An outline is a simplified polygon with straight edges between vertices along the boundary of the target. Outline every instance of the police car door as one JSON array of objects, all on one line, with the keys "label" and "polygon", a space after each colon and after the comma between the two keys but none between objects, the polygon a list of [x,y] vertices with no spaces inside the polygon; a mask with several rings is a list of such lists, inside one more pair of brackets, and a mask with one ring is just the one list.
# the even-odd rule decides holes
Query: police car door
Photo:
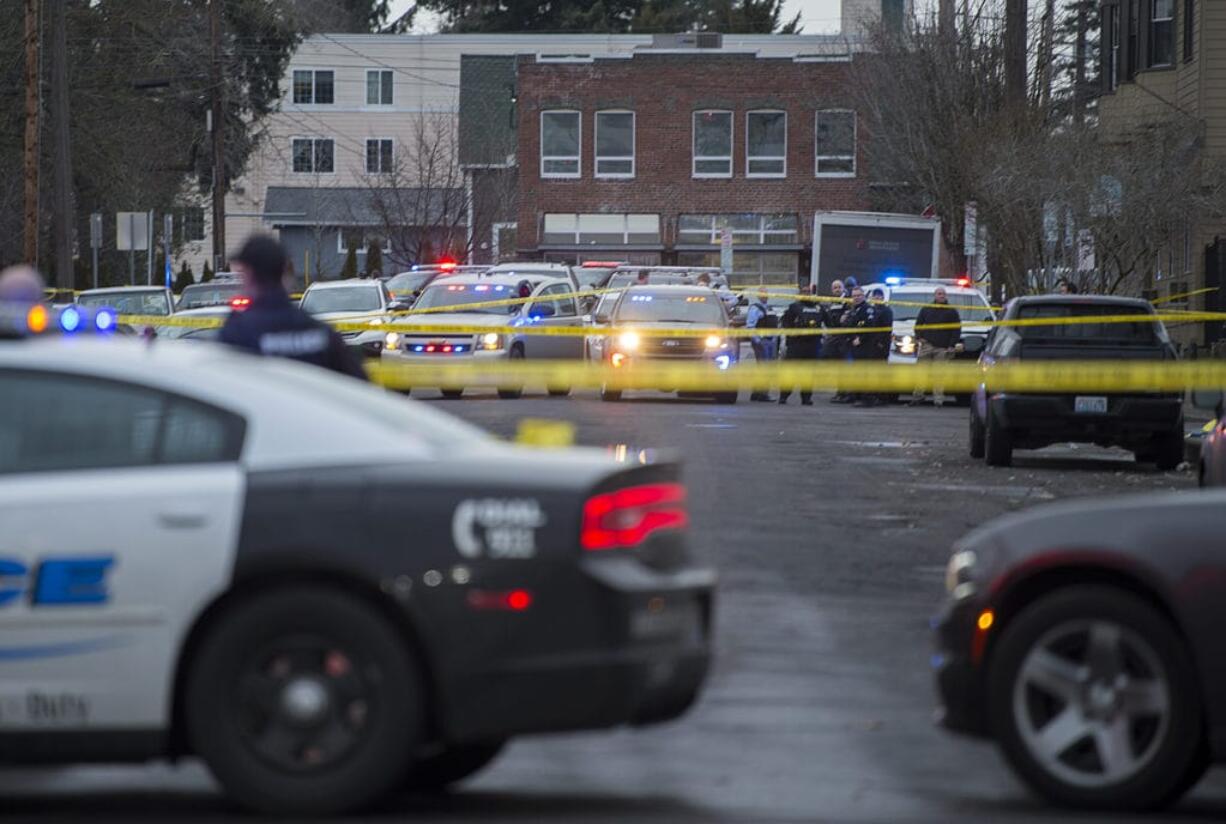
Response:
[{"label": "police car door", "polygon": [[[568,284],[555,284],[546,288],[541,295],[551,299],[555,314],[548,321],[548,326],[565,330],[578,330],[583,324],[573,292],[573,288]],[[583,355],[583,344],[584,338],[576,333],[555,335],[549,338],[551,357],[571,359],[580,359]]]},{"label": "police car door", "polygon": [[238,462],[244,423],[228,412],[142,386],[72,374],[0,369],[0,741],[5,733],[98,730],[155,731],[166,726],[176,655],[192,619],[228,583],[243,491],[243,478]]}]

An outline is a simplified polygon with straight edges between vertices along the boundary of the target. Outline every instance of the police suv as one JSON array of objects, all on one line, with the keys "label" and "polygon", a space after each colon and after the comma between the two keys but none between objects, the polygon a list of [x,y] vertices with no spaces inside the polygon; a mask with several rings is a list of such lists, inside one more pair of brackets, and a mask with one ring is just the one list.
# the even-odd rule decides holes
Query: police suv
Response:
[{"label": "police suv", "polygon": [[251,807],[285,813],[325,814],[367,803],[398,786],[442,786],[481,769],[514,734],[650,723],[676,718],[693,702],[707,673],[714,574],[687,559],[685,490],[673,463],[627,466],[596,450],[534,451],[505,444],[449,416],[352,379],[283,360],[253,358],[215,345],[62,336],[0,344],[0,763],[110,762],[200,756],[234,798]]}]

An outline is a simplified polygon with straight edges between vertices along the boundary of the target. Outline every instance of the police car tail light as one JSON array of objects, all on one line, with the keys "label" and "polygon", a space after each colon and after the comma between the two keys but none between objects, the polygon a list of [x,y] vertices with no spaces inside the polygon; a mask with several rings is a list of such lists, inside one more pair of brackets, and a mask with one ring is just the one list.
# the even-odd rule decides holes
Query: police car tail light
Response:
[{"label": "police car tail light", "polygon": [[956,285],[962,287],[970,287],[971,283],[970,279],[966,277],[956,279]]},{"label": "police car tail light", "polygon": [[248,308],[251,302],[251,299],[247,297],[236,297],[230,300],[230,305],[232,309],[240,311]]},{"label": "police car tail light", "polygon": [[588,500],[584,506],[580,542],[583,550],[596,551],[636,547],[657,531],[684,529],[690,523],[685,505],[686,493],[683,485],[676,483],[661,483],[635,486],[597,495]]}]

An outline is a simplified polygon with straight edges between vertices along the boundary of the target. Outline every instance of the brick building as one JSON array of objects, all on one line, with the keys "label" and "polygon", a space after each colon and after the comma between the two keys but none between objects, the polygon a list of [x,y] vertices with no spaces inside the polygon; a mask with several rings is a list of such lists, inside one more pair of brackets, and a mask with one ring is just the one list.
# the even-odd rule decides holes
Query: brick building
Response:
[{"label": "brick building", "polygon": [[516,63],[518,199],[517,242],[519,256],[566,262],[605,258],[644,264],[718,265],[722,231],[731,230],[735,272],[749,280],[791,281],[808,269],[812,216],[818,210],[867,210],[869,196],[862,141],[846,82],[853,57],[835,53],[762,56],[747,50],[655,47],[616,57],[521,55]]}]

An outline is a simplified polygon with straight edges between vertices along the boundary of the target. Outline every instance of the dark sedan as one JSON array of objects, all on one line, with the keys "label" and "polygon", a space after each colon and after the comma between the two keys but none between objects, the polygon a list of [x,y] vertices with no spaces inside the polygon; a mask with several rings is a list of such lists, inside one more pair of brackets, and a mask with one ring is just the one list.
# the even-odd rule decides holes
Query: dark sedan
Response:
[{"label": "dark sedan", "polygon": [[934,624],[938,651],[934,658],[943,725],[954,731],[995,739],[1014,770],[1038,793],[1056,802],[1076,807],[1153,808],[1173,801],[1194,785],[1210,763],[1226,761],[1226,547],[1226,491],[1214,490],[1054,505],[1002,518],[969,534],[956,545],[946,575],[948,599]]}]

